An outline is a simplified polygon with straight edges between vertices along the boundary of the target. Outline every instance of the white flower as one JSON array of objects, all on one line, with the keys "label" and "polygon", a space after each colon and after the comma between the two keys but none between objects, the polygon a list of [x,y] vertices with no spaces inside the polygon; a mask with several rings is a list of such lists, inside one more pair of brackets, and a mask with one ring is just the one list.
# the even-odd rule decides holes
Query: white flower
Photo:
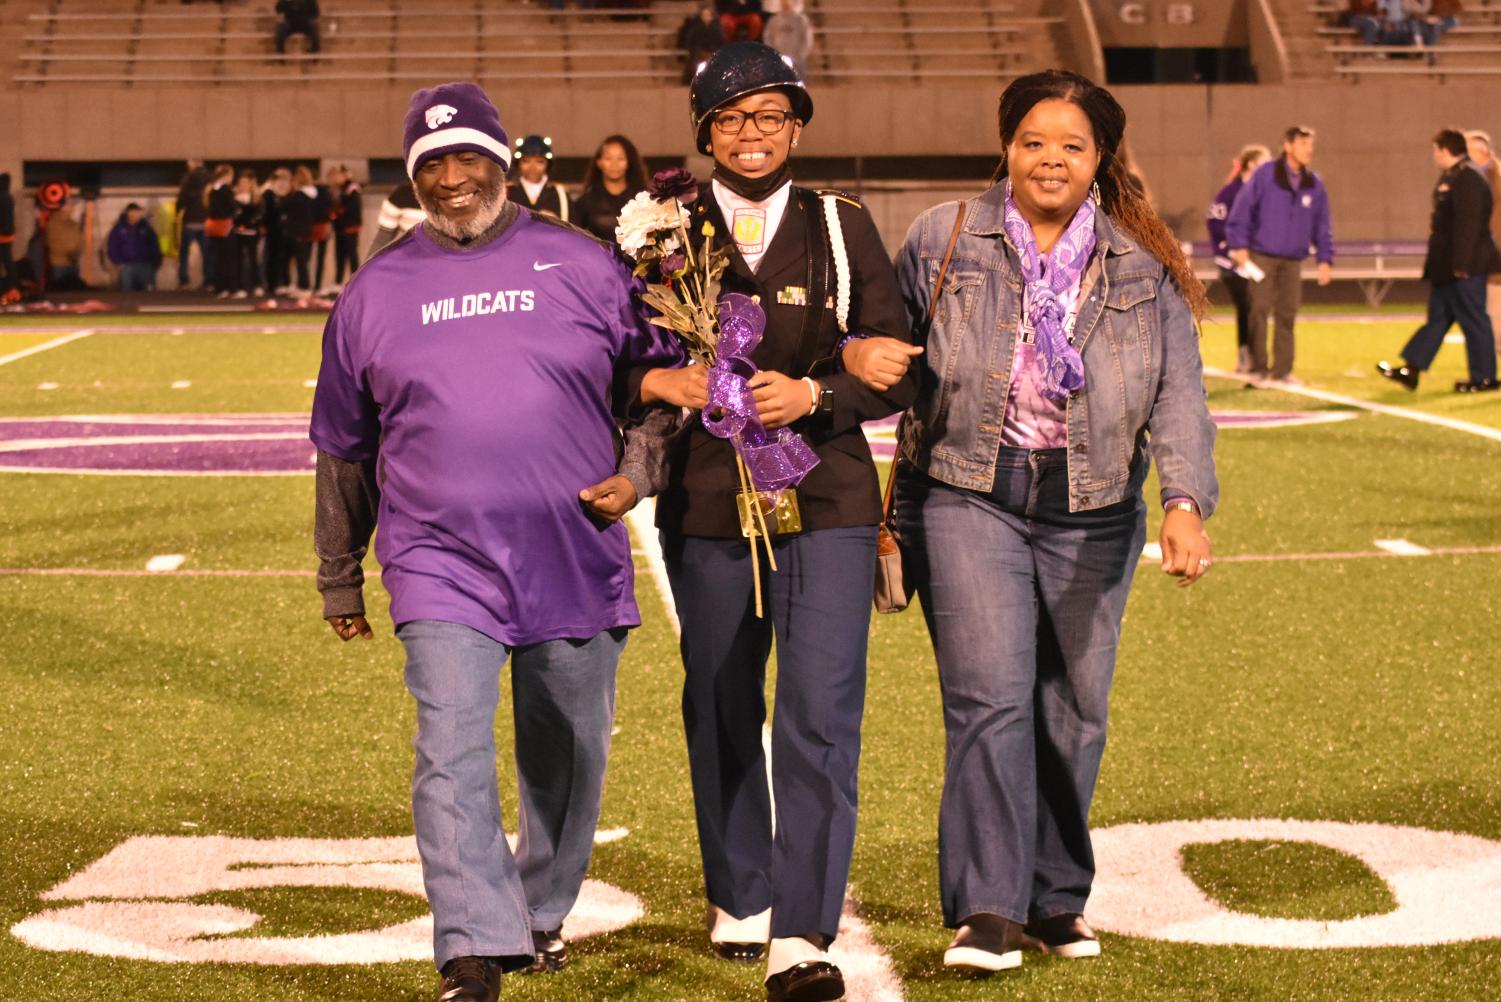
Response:
[{"label": "white flower", "polygon": [[634,258],[638,258],[642,250],[650,244],[663,242],[689,221],[689,213],[675,201],[667,203],[657,203],[647,191],[641,191],[621,209],[616,228],[616,236],[622,250]]}]

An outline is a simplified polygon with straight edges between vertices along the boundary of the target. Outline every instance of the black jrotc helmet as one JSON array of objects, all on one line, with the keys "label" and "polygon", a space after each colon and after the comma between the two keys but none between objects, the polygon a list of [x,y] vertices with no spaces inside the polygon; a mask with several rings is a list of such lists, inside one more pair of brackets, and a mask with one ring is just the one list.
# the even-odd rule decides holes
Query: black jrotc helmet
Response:
[{"label": "black jrotc helmet", "polygon": [[790,63],[774,49],[760,42],[734,42],[716,51],[697,71],[690,88],[690,111],[698,148],[705,149],[709,144],[710,114],[717,109],[749,94],[772,89],[782,90],[790,99],[794,115],[805,124],[812,119],[813,103],[804,84]]},{"label": "black jrotc helmet", "polygon": [[527,156],[540,156],[549,160],[553,158],[551,138],[533,134],[525,136],[517,140],[515,144],[515,159]]}]

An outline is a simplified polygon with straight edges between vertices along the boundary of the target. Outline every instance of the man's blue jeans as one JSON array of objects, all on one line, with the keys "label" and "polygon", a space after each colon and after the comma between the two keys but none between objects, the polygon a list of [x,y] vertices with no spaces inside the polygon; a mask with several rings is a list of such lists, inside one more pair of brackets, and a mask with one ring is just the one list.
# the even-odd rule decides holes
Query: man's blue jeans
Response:
[{"label": "man's blue jeans", "polygon": [[935,647],[945,715],[946,771],[940,809],[940,889],[945,921],[952,928],[975,913],[993,913],[1020,923],[1083,911],[1093,879],[1094,865],[1087,818],[1105,744],[1107,708],[1124,605],[1145,534],[1144,506],[1139,496],[1093,511],[1068,512],[1066,450],[1002,449],[991,494],[949,487],[905,466],[898,485],[897,522]]},{"label": "man's blue jeans", "polygon": [[[614,713],[615,674],[628,632],[623,628],[606,631],[586,640],[564,639],[511,649],[466,626],[420,619],[402,624],[397,632],[407,651],[406,683],[417,703],[416,761],[412,785],[413,813],[427,896],[434,916],[434,950],[437,967],[456,957],[470,955],[509,957],[522,967],[534,957],[531,930],[557,930],[573,906],[586,873],[599,816],[603,780]],[[505,839],[498,795],[494,725],[499,696],[499,673],[509,657],[511,666],[516,765],[519,791],[517,848],[514,857]]]}]

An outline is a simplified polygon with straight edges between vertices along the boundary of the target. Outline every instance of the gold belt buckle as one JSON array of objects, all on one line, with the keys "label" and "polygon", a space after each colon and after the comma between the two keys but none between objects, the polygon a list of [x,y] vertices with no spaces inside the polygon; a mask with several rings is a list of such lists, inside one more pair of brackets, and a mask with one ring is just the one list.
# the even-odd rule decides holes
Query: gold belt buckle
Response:
[{"label": "gold belt buckle", "polygon": [[795,488],[785,488],[778,496],[774,507],[768,495],[760,492],[752,493],[741,491],[736,493],[736,502],[742,536],[749,538],[753,533],[759,533],[759,525],[751,498],[755,498],[769,533],[777,535],[788,535],[800,533],[803,529],[800,511]]}]

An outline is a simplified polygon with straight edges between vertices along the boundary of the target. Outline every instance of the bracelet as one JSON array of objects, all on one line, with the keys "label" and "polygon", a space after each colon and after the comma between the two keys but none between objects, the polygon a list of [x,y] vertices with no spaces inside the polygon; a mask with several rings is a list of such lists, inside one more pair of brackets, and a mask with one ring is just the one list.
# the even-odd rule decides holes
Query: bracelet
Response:
[{"label": "bracelet", "polygon": [[1200,514],[1200,510],[1195,502],[1188,498],[1175,498],[1165,503],[1163,507],[1164,512],[1175,510],[1180,510],[1196,515]]},{"label": "bracelet", "polygon": [[810,389],[811,401],[807,416],[810,416],[815,413],[818,407],[820,399],[820,389],[818,384],[810,377],[804,376],[801,380],[806,383]]},{"label": "bracelet", "polygon": [[856,332],[847,335],[839,341],[833,353],[836,365],[840,371],[844,371],[844,365],[842,359],[842,353],[844,349],[851,341],[869,338],[868,334]]}]

